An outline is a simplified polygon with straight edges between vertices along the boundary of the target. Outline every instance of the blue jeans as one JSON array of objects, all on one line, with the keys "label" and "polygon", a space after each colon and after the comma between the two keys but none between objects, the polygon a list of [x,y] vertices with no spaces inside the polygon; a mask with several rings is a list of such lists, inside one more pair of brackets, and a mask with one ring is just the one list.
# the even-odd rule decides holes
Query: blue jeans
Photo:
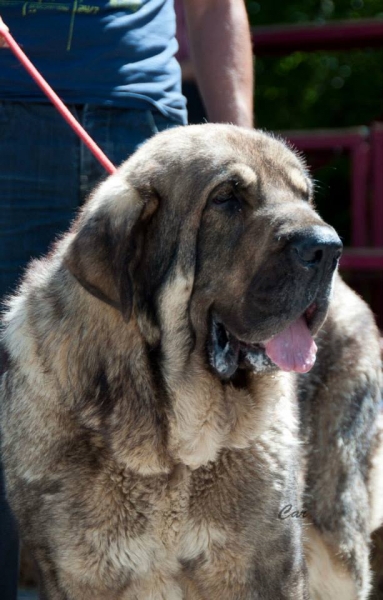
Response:
[{"label": "blue jeans", "polygon": [[[13,289],[20,275],[31,258],[44,254],[56,235],[66,230],[78,207],[95,184],[106,176],[106,172],[66,123],[54,107],[48,104],[37,104],[0,102],[0,298]],[[142,143],[156,132],[177,125],[156,111],[99,107],[88,105],[68,107],[113,163],[117,166]]]},{"label": "blue jeans", "polygon": [[[35,104],[0,101],[0,298],[14,289],[19,278],[29,260],[44,254],[57,235],[66,230],[76,211],[94,185],[108,174],[69,127],[51,104]],[[157,132],[177,125],[156,111],[78,105],[68,107],[113,163],[117,166],[140,145]],[[0,600],[16,600],[18,542],[15,525],[5,498],[0,465]]]}]

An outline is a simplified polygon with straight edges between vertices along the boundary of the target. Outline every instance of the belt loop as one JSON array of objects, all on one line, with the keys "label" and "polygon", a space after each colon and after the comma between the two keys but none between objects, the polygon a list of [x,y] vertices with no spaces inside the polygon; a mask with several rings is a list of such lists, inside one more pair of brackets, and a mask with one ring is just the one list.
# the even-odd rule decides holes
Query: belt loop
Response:
[{"label": "belt loop", "polygon": [[158,133],[159,131],[154,118],[153,114],[151,110],[147,110],[146,113],[146,114],[148,121],[150,127],[154,133]]}]

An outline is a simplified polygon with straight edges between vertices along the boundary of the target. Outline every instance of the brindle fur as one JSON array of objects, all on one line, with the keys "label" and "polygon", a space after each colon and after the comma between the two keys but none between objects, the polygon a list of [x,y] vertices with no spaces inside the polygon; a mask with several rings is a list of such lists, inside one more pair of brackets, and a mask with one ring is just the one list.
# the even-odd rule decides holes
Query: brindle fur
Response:
[{"label": "brindle fur", "polygon": [[[378,334],[368,307],[337,277],[326,321],[329,289],[316,284],[324,308],[317,323],[319,354],[313,371],[300,377],[276,370],[240,371],[230,380],[223,381],[209,368],[206,349],[210,311],[213,305],[240,338],[251,341],[255,334],[272,334],[298,315],[313,285],[291,267],[282,242],[293,232],[324,224],[311,205],[311,183],[301,160],[279,141],[261,133],[229,126],[207,125],[169,131],[153,138],[96,189],[73,225],[47,258],[32,263],[5,314],[4,344],[10,360],[2,385],[2,449],[9,500],[19,522],[22,539],[36,559],[41,577],[41,597],[47,600],[249,600],[366,599],[369,588],[368,553],[375,484],[370,475],[377,439],[380,369]],[[210,202],[216,189],[240,189],[246,201],[238,215]],[[277,517],[284,506],[307,511],[306,519]]]}]

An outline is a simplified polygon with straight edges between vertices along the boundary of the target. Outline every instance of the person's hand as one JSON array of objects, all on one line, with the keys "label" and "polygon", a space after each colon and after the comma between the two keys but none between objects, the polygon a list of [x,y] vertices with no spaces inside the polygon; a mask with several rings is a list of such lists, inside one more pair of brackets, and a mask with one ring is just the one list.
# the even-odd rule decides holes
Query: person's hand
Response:
[{"label": "person's hand", "polygon": [[1,33],[1,31],[5,29],[6,30],[8,31],[8,27],[4,24],[0,16],[0,48],[4,48],[8,47],[8,45],[5,39]]}]

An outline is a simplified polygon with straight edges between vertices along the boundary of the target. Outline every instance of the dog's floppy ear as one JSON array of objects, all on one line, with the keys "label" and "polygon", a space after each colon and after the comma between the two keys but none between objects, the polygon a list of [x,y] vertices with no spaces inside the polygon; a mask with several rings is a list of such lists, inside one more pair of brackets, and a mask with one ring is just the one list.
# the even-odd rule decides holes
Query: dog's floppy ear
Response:
[{"label": "dog's floppy ear", "polygon": [[130,268],[136,253],[137,235],[143,223],[156,209],[158,202],[156,195],[147,192],[141,193],[135,189],[117,173],[106,180],[98,187],[74,224],[72,231],[72,239],[64,254],[64,264],[83,287],[94,296],[120,310],[125,320],[130,320],[133,302],[133,289]]}]

